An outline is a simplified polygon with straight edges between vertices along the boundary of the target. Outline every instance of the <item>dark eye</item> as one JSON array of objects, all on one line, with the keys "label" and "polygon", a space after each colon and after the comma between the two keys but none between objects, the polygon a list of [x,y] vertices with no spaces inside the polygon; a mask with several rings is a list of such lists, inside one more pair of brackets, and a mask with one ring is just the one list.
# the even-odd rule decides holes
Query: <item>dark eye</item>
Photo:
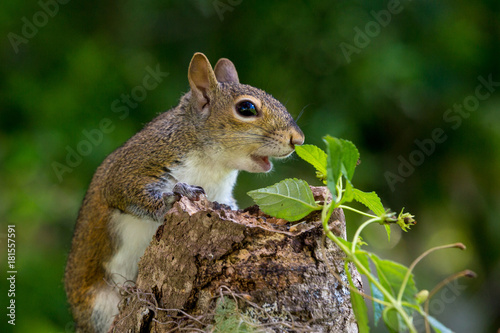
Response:
[{"label": "dark eye", "polygon": [[248,101],[241,101],[243,102],[239,102],[236,106],[237,113],[244,117],[253,117],[257,116],[258,112],[256,107],[252,102]]}]

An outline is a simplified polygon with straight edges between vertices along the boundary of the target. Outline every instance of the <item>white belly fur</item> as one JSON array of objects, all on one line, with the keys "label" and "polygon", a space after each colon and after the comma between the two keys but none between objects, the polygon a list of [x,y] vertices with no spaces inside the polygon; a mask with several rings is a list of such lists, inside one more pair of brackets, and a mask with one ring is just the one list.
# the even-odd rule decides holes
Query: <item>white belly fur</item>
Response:
[{"label": "white belly fur", "polygon": [[119,284],[129,280],[135,281],[137,274],[137,265],[147,246],[148,246],[160,223],[148,218],[141,218],[128,214],[123,213],[116,211],[111,218],[112,231],[116,232],[116,238],[118,242],[118,249],[112,258],[106,265],[106,269],[108,273],[112,274],[112,278],[114,282]]},{"label": "white belly fur", "polygon": [[[111,224],[118,241],[118,250],[111,259],[105,266],[106,270],[110,275],[112,279],[111,283],[120,286],[127,280],[135,281],[137,276],[138,266],[138,262],[152,238],[160,224],[151,219],[140,218],[127,214],[116,211],[111,218]],[[113,317],[118,314],[118,305],[120,298],[117,288],[106,286],[97,293],[94,304],[92,319],[96,328],[101,332],[107,332],[113,320]]]},{"label": "white belly fur", "polygon": [[93,324],[96,331],[100,333],[104,333],[108,331],[115,317],[118,313],[118,305],[121,298],[117,290],[109,286],[106,286],[99,291],[96,296],[94,302],[94,306],[93,311],[91,316],[91,320]]},{"label": "white belly fur", "polygon": [[[138,263],[145,250],[160,224],[152,219],[138,217],[116,211],[111,218],[111,226],[118,242],[118,249],[111,259],[105,266],[112,279],[111,283],[115,283],[119,286],[128,280],[135,281],[137,276]],[[229,169],[224,165],[220,164],[216,165],[206,163],[206,159],[192,157],[186,159],[182,167],[170,171],[177,182],[182,182],[203,187],[209,200],[229,205],[234,209],[238,209],[232,195],[232,190],[236,180],[238,171]],[[114,316],[118,314],[118,305],[120,298],[117,288],[106,286],[96,294],[92,318],[97,329],[101,332],[106,332],[112,323]],[[171,191],[171,188],[163,190]]]},{"label": "white belly fur", "polygon": [[227,167],[224,163],[209,163],[207,158],[201,158],[194,155],[186,158],[181,167],[171,170],[171,174],[178,182],[182,182],[187,184],[200,186],[204,189],[208,199],[212,201],[229,205],[234,209],[238,209],[232,195],[232,191],[239,171]]}]

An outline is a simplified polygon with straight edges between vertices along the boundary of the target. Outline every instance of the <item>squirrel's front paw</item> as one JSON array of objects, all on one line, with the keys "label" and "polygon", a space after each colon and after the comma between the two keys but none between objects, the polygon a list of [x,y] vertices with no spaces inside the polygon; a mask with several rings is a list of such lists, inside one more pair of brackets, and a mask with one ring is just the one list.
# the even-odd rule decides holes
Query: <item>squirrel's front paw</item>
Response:
[{"label": "squirrel's front paw", "polygon": [[180,183],[180,182],[175,185],[173,189],[173,193],[181,196],[185,196],[192,200],[196,201],[199,200],[201,195],[205,195],[205,192],[203,188],[199,186],[189,185],[185,183]]},{"label": "squirrel's front paw", "polygon": [[167,192],[163,193],[163,199],[168,209],[171,208],[174,203],[179,200],[183,195],[191,200],[195,201],[199,200],[201,195],[205,195],[205,192],[203,188],[199,186],[189,185],[185,183],[180,183],[175,184],[172,192]]}]

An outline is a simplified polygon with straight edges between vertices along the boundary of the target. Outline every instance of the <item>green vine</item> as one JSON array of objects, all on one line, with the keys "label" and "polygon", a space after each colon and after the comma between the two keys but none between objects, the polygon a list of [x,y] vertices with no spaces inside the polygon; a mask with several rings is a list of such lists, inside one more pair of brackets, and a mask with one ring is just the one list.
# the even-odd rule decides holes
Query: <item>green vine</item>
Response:
[{"label": "green vine", "polygon": [[[426,289],[418,291],[414,279],[413,270],[418,262],[434,251],[450,248],[466,249],[464,245],[460,243],[445,245],[432,248],[422,254],[408,267],[389,260],[383,260],[374,254],[361,248],[365,243],[361,239],[361,233],[368,225],[379,224],[384,226],[390,240],[390,224],[396,224],[406,233],[415,223],[414,216],[403,210],[398,214],[384,208],[376,192],[364,192],[354,188],[351,182],[359,159],[359,153],[353,142],[328,136],[323,138],[326,145],[326,152],[313,145],[296,146],[296,154],[316,168],[316,176],[326,185],[332,196],[332,201],[321,204],[315,201],[310,187],[304,180],[286,179],[272,186],[252,191],[248,193],[265,213],[291,221],[298,221],[313,211],[321,209],[321,218],[325,235],[337,245],[345,254],[345,268],[348,278],[352,304],[360,332],[369,332],[367,308],[363,293],[359,292],[354,285],[347,265],[351,261],[360,273],[367,277],[370,287],[376,325],[381,317],[391,333],[404,331],[417,332],[412,317],[417,313],[426,319],[426,331],[430,333],[430,326],[436,332],[452,332],[428,313],[428,300],[437,291],[435,287],[430,294]],[[328,223],[333,211],[338,208],[352,211],[368,218],[357,229],[351,241],[347,241],[331,232]],[[469,271],[463,271],[446,280],[438,286],[440,288],[453,279],[464,276],[471,277],[475,274]],[[355,201],[361,203],[373,213],[364,212],[347,205]],[[370,261],[375,270],[371,271]]]}]

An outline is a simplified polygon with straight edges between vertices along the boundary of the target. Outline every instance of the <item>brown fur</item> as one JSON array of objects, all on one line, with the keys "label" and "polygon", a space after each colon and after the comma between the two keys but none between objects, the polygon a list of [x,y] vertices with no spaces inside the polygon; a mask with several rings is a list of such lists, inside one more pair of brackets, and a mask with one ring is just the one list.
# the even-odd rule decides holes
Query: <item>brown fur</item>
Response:
[{"label": "brown fur", "polygon": [[[106,281],[112,281],[111,272],[106,272],[106,266],[121,244],[110,223],[111,215],[118,212],[162,222],[165,213],[170,207],[164,197],[173,194],[165,190],[177,182],[171,174],[171,170],[183,168],[188,158],[195,155],[212,164],[211,155],[217,152],[229,161],[238,154],[249,154],[260,149],[289,153],[295,144],[301,144],[304,136],[283,105],[263,91],[247,85],[240,84],[234,65],[228,59],[221,59],[213,71],[205,56],[197,53],[191,62],[188,77],[192,90],[182,97],[179,105],[173,109],[160,115],[109,156],[97,170],[92,180],[80,210],[74,233],[72,246],[65,273],[65,287],[77,327],[84,332],[95,332],[91,318],[97,291],[106,286]],[[261,115],[253,122],[245,122],[234,116],[234,102],[242,96],[249,96],[261,102]]]}]

